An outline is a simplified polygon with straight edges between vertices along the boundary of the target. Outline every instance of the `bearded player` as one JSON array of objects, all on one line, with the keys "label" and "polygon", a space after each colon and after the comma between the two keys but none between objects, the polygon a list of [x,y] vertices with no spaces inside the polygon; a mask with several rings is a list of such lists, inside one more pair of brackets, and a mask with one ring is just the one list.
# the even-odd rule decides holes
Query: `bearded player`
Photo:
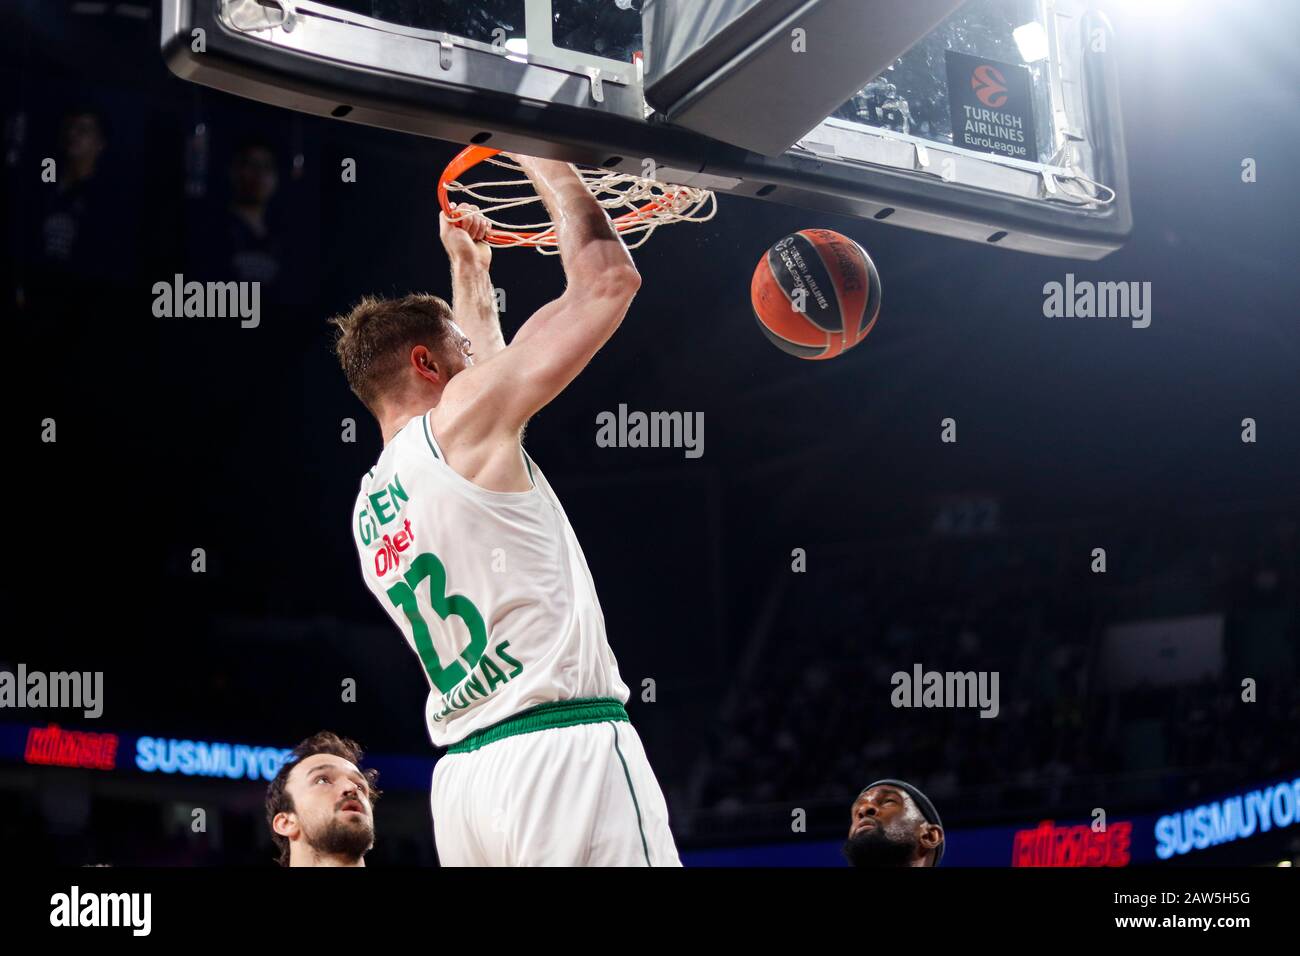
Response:
[{"label": "bearded player", "polygon": [[852,806],[850,828],[842,852],[847,861],[854,867],[936,867],[942,861],[945,850],[945,833],[937,810],[925,794],[912,784],[896,779],[881,779],[869,785],[861,791]]},{"label": "bearded player", "polygon": [[567,290],[528,319],[507,346],[500,328],[489,270],[488,222],[470,206],[441,221],[441,238],[451,260],[453,309],[434,295],[414,295],[395,300],[367,299],[333,322],[340,332],[335,347],[349,385],[380,424],[385,449],[362,483],[351,521],[365,580],[420,658],[431,685],[425,716],[433,744],[448,748],[434,769],[431,797],[436,846],[442,865],[680,865],[660,788],[623,706],[629,695],[610,648],[592,576],[570,523],[548,481],[520,444],[526,422],[570,384],[617,329],[640,285],[639,273],[609,219],[569,164],[517,156],[554,221]]}]

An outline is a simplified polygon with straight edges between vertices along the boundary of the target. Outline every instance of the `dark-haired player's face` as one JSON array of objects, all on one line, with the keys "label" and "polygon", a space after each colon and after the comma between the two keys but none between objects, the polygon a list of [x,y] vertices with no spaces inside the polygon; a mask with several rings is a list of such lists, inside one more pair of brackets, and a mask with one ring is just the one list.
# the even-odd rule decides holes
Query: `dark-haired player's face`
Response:
[{"label": "dark-haired player's face", "polygon": [[448,380],[458,372],[474,364],[471,341],[454,321],[449,321],[451,343],[450,354],[448,358]]},{"label": "dark-haired player's face", "polygon": [[353,763],[336,755],[320,754],[304,758],[292,769],[285,787],[293,801],[295,816],[307,845],[320,854],[360,858],[374,843],[374,824],[369,787],[365,778]]},{"label": "dark-haired player's face", "polygon": [[907,794],[892,787],[882,786],[867,790],[853,803],[847,841],[844,847],[844,855],[856,866],[888,866],[905,865],[916,855],[919,844],[917,828],[923,818]]}]

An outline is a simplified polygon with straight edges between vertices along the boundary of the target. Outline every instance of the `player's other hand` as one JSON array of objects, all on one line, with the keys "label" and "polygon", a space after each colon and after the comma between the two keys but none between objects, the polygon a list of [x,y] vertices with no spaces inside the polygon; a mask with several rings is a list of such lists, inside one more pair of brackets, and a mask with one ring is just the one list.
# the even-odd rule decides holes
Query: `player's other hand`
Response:
[{"label": "player's other hand", "polygon": [[476,206],[469,204],[455,204],[451,219],[444,213],[440,213],[440,237],[453,265],[472,265],[485,269],[491,264],[491,247],[486,241],[492,227]]}]

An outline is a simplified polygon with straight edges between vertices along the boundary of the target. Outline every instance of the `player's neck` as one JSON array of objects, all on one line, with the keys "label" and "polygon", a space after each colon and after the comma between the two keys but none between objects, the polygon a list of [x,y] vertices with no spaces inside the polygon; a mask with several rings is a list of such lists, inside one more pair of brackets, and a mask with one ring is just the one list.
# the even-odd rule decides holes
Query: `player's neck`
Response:
[{"label": "player's neck", "polygon": [[425,414],[434,406],[429,406],[426,400],[384,410],[379,417],[382,438],[385,446],[412,420]]}]

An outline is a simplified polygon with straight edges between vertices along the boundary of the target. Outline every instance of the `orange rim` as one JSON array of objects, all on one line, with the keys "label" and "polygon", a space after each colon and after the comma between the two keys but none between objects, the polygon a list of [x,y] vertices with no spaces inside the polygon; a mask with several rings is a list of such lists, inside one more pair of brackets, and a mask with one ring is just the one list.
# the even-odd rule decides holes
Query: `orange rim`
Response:
[{"label": "orange rim", "polygon": [[[438,181],[438,199],[442,211],[450,217],[453,212],[446,184],[456,180],[471,168],[501,153],[501,149],[472,145],[462,150],[445,168]],[[538,231],[513,231],[493,228],[485,240],[493,245],[553,246],[558,243],[553,229]],[[622,232],[641,223],[666,205],[664,200],[654,200],[611,219],[616,231]]]}]

